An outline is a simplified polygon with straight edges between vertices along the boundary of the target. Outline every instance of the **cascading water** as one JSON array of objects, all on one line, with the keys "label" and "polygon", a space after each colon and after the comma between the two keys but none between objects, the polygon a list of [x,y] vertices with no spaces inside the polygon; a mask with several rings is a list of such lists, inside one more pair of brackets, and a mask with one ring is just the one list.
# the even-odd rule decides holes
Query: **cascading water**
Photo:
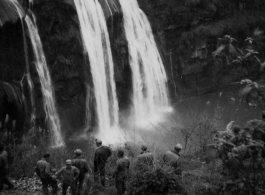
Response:
[{"label": "cascading water", "polygon": [[24,51],[25,58],[26,70],[26,77],[29,88],[30,96],[31,106],[32,110],[31,117],[31,124],[34,125],[35,123],[36,114],[35,111],[35,103],[33,93],[33,84],[32,79],[30,74],[29,61],[28,54],[28,50],[26,38],[24,24],[22,18],[21,19],[22,29],[23,33],[23,37]]},{"label": "cascading water", "polygon": [[[26,77],[29,89],[30,97],[31,106],[32,110],[31,117],[31,124],[33,124],[34,126],[36,116],[35,115],[35,104],[33,94],[33,84],[30,73],[29,67],[29,63],[28,50],[26,38],[24,25],[23,18],[22,8],[20,8],[20,6],[18,2],[14,0],[15,1],[11,1],[16,8],[18,14],[21,22],[23,35],[24,53],[25,57],[26,71]],[[24,78],[23,76],[22,81]]]},{"label": "cascading water", "polygon": [[38,73],[40,80],[43,97],[44,105],[44,109],[46,113],[46,117],[48,117],[48,121],[49,129],[52,135],[51,136],[51,141],[53,146],[59,146],[63,145],[63,139],[61,133],[61,127],[60,122],[55,103],[55,98],[49,71],[46,63],[45,56],[43,50],[42,45],[37,28],[36,26],[28,16],[26,16],[25,19],[29,33],[35,60],[36,69]]},{"label": "cascading water", "polygon": [[[112,55],[110,47],[109,36],[103,11],[98,1],[88,0],[74,0],[76,7],[80,24],[83,41],[84,48],[89,58],[91,74],[93,78],[94,92],[95,99],[96,103],[96,108],[98,123],[98,133],[96,136],[102,139],[108,143],[112,143],[123,138],[118,127],[119,120],[118,116],[118,112],[119,112],[116,94],[116,88],[114,80],[114,71]],[[89,99],[87,99],[87,109],[89,106]],[[89,90],[89,84],[87,84],[88,88]]]},{"label": "cascading water", "polygon": [[149,22],[145,14],[139,7],[137,0],[120,0],[121,7],[123,12],[125,34],[127,39],[130,57],[130,64],[133,76],[133,93],[134,115],[136,123],[139,125],[142,121],[154,116],[162,110],[169,108],[169,104],[167,88],[166,84],[167,78],[163,64],[153,36],[151,27]]}]

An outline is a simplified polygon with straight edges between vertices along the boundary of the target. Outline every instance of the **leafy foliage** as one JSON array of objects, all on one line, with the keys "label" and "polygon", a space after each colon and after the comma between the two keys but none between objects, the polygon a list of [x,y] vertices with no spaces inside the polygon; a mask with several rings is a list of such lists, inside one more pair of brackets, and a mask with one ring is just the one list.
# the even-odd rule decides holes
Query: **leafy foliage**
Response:
[{"label": "leafy foliage", "polygon": [[160,167],[153,170],[149,170],[144,172],[137,172],[135,176],[131,179],[129,189],[132,195],[150,195],[169,194],[171,195],[175,194],[179,194],[182,190],[180,177],[169,171],[165,168]]}]

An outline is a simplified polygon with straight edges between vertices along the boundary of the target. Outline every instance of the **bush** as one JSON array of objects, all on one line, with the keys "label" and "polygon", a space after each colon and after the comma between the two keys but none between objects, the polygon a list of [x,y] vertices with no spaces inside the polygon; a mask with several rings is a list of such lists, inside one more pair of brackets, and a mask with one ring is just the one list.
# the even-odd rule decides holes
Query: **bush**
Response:
[{"label": "bush", "polygon": [[161,194],[170,195],[177,194],[181,193],[182,189],[181,184],[181,178],[173,173],[173,171],[169,171],[169,170],[166,166],[164,167],[161,166],[151,170],[146,170],[143,172],[138,171],[135,175],[131,178],[129,188],[129,194],[134,195],[156,195]]},{"label": "bush", "polygon": [[[206,152],[206,146],[213,143],[213,138],[217,131],[219,131],[225,129],[225,126],[222,121],[222,109],[219,107],[217,107],[214,112],[215,113],[211,116],[207,111],[205,111],[201,113],[196,113],[194,117],[192,117],[191,121],[187,124],[185,128],[180,129],[181,135],[184,142],[184,149],[183,149],[186,155],[192,155],[196,154],[199,156]],[[178,130],[177,127],[176,130]]]}]

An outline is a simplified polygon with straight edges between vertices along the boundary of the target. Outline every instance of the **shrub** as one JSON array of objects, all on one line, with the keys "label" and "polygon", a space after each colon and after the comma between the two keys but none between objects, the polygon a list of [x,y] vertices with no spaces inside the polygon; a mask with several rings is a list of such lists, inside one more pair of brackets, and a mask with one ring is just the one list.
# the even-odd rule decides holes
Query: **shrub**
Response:
[{"label": "shrub", "polygon": [[180,130],[182,138],[184,141],[184,149],[185,154],[195,154],[195,153],[199,156],[206,152],[206,146],[209,144],[213,143],[213,137],[216,133],[218,131],[225,129],[225,126],[222,121],[222,109],[219,107],[217,107],[214,112],[213,116],[209,116],[211,115],[206,111],[205,111],[201,113],[197,113],[186,126],[186,127]]},{"label": "shrub", "polygon": [[134,195],[153,195],[164,194],[166,195],[171,194],[169,195],[177,194],[181,193],[182,189],[181,184],[181,178],[173,173],[169,168],[165,166],[160,166],[162,167],[156,167],[156,168],[143,171],[137,171],[135,175],[130,179],[129,190],[129,194]]}]

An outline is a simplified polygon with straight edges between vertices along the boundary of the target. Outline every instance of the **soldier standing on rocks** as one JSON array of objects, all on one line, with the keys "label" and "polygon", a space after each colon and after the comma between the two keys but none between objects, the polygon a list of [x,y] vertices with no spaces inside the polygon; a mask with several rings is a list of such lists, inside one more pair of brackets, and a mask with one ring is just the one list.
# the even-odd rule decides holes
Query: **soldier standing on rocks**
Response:
[{"label": "soldier standing on rocks", "polygon": [[51,155],[47,153],[45,154],[44,154],[42,159],[37,162],[37,166],[35,167],[35,171],[36,173],[39,177],[42,183],[43,195],[47,195],[49,194],[48,189],[49,184],[52,188],[52,194],[55,195],[57,194],[58,186],[57,187],[57,182],[52,176],[51,171],[51,167],[49,162],[50,156]]},{"label": "soldier standing on rocks", "polygon": [[66,166],[61,168],[55,175],[56,175],[56,178],[60,176],[61,176],[62,182],[63,183],[62,188],[62,195],[66,195],[66,194],[68,187],[71,187],[72,193],[72,195],[76,195],[77,194],[76,185],[76,181],[79,175],[79,169],[74,166],[72,166],[72,161],[70,160],[66,160]]},{"label": "soldier standing on rocks", "polygon": [[75,157],[72,161],[72,165],[76,167],[77,169],[78,167],[79,172],[80,172],[78,177],[76,181],[76,185],[78,188],[78,190],[77,195],[79,195],[81,193],[84,179],[85,178],[85,174],[87,173],[89,169],[87,160],[81,157],[82,153],[82,150],[78,149],[77,149],[73,152],[75,153]]},{"label": "soldier standing on rocks", "polygon": [[98,181],[100,177],[100,181],[103,186],[105,186],[105,166],[108,158],[110,157],[112,153],[109,147],[108,146],[104,146],[102,145],[102,141],[98,139],[96,139],[96,145],[97,147],[95,151],[94,162],[94,181]]}]

